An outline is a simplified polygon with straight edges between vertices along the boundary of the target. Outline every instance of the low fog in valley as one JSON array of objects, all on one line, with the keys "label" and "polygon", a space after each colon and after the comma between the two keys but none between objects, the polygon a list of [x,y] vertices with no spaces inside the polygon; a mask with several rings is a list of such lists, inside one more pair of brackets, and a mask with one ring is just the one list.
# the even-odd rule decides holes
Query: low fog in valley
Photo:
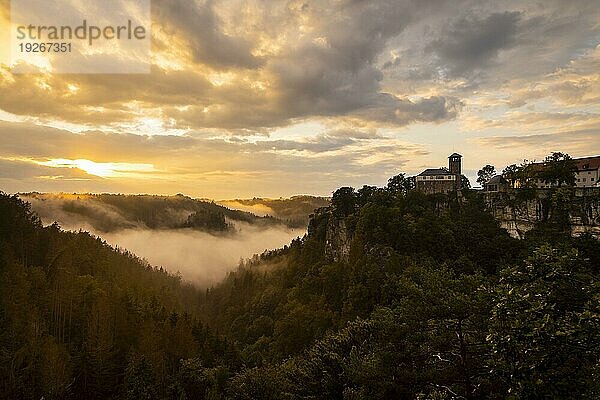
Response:
[{"label": "low fog in valley", "polygon": [[273,249],[282,247],[298,236],[302,236],[305,232],[298,229],[272,228],[255,227],[247,224],[240,223],[236,224],[237,232],[233,234],[223,235],[213,235],[188,229],[170,230],[129,229],[101,235],[108,243],[130,250],[137,255],[146,259],[153,265],[160,265],[172,272],[181,272],[183,278],[204,287],[219,281],[230,271],[236,268],[240,258],[248,258],[267,249]]},{"label": "low fog in valley", "polygon": [[[45,225],[58,222],[63,230],[84,230],[102,238],[112,245],[132,252],[138,256],[145,259],[152,265],[161,266],[173,273],[180,272],[184,280],[189,281],[202,287],[210,286],[224,278],[228,272],[237,268],[240,259],[251,257],[266,250],[283,247],[296,237],[304,235],[306,229],[300,228],[293,229],[281,224],[267,225],[228,220],[232,227],[231,231],[210,233],[195,229],[151,229],[141,222],[128,219],[120,209],[85,195],[70,196],[62,195],[20,195],[23,200],[32,203],[32,208],[40,217]],[[183,219],[189,213],[176,209],[169,209],[165,212],[174,219]],[[110,225],[111,229],[97,228]],[[103,221],[100,226],[98,220]]]}]

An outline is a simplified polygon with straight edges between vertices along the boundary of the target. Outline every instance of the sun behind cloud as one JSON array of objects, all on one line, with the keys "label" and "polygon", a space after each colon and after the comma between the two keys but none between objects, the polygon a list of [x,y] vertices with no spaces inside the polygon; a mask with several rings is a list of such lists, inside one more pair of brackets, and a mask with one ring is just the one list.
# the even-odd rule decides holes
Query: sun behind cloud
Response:
[{"label": "sun behind cloud", "polygon": [[124,163],[119,162],[115,163],[111,162],[95,162],[90,160],[82,159],[71,160],[67,159],[53,159],[46,161],[36,161],[36,164],[48,167],[63,168],[77,168],[89,174],[104,178],[123,177],[135,177],[143,173],[157,172],[152,164],[146,164]]}]

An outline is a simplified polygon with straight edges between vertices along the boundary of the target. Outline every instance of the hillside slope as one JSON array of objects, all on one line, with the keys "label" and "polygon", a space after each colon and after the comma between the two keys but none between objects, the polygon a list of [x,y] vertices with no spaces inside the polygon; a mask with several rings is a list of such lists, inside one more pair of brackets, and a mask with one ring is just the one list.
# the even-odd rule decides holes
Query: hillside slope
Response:
[{"label": "hillside slope", "polygon": [[60,226],[80,226],[82,222],[89,225],[91,229],[97,232],[112,232],[125,229],[174,229],[187,228],[214,233],[232,231],[238,221],[259,226],[270,226],[284,223],[268,217],[259,217],[251,213],[230,209],[212,202],[193,199],[184,195],[168,196],[104,194],[26,193],[19,196],[24,200],[31,203],[33,208],[45,223],[59,222]]},{"label": "hillside slope", "polygon": [[301,195],[289,198],[273,199],[263,198],[241,199],[221,201],[218,203],[229,208],[251,212],[257,215],[270,216],[285,221],[290,227],[307,227],[310,217],[310,215],[314,213],[317,208],[326,207],[331,203],[329,198]]},{"label": "hillside slope", "polygon": [[102,241],[87,234],[60,231],[54,224],[45,228],[26,202],[0,193],[0,377],[0,399],[60,399],[64,398],[93,399],[121,398],[136,399],[171,398],[186,390],[190,395],[201,396],[207,391],[190,379],[190,373],[225,374],[227,369],[238,365],[236,352],[228,342],[214,334],[198,320],[198,290],[182,283],[180,278],[153,267],[129,253],[115,250]]},{"label": "hillside slope", "polygon": [[521,398],[591,398],[598,393],[597,379],[600,344],[600,291],[597,278],[600,267],[597,241],[587,237],[574,238],[550,222],[531,231],[524,241],[513,239],[485,209],[482,198],[476,193],[430,196],[413,191],[406,193],[369,187],[357,191],[345,187],[334,193],[332,208],[320,210],[310,222],[308,236],[279,251],[270,252],[247,264],[207,293],[203,308],[207,323],[223,332],[239,346],[246,367],[230,380],[231,397],[243,399],[271,399],[508,398],[509,394]]},{"label": "hillside slope", "polygon": [[524,240],[513,239],[486,210],[478,193],[433,196],[384,188],[365,187],[359,191],[343,187],[334,194],[332,205],[313,214],[307,235],[278,250],[269,251],[244,262],[221,283],[204,292],[182,284],[179,278],[151,267],[130,254],[117,251],[85,233],[62,232],[55,226],[43,227],[27,205],[15,197],[0,195],[0,346],[1,398],[102,398],[155,399],[178,398],[242,399],[553,398],[598,398],[600,365],[600,253],[597,240],[587,236],[571,237],[561,218],[546,221],[528,232]]}]

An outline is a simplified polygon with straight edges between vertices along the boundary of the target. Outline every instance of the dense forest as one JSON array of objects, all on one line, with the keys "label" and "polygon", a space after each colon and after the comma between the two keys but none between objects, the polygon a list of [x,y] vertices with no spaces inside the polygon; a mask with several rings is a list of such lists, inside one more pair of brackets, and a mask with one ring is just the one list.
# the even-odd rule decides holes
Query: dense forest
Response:
[{"label": "dense forest", "polygon": [[[600,282],[600,251],[597,240],[588,236],[572,237],[558,206],[555,217],[538,225],[521,240],[512,239],[486,211],[480,193],[466,191],[443,195],[426,195],[406,188],[395,179],[386,187],[341,188],[335,192],[330,206],[315,211],[306,236],[281,249],[270,251],[243,263],[221,283],[202,293],[173,276],[84,233],[61,232],[57,226],[43,227],[28,205],[15,197],[0,195],[0,320],[2,398],[251,399],[469,399],[598,398],[600,394]],[[343,226],[349,258],[337,259],[331,255],[332,235]]]},{"label": "dense forest", "polygon": [[259,217],[251,213],[227,208],[212,201],[197,200],[183,195],[169,196],[144,195],[100,194],[67,194],[28,193],[20,195],[22,199],[31,203],[33,208],[45,223],[59,222],[61,226],[78,225],[80,221],[87,223],[95,232],[112,232],[124,229],[177,229],[188,228],[213,233],[229,232],[235,230],[235,222],[241,222],[262,226],[270,226],[285,223],[269,216]]},{"label": "dense forest", "polygon": [[214,369],[215,376],[219,376],[221,366],[235,367],[240,364],[236,349],[198,320],[199,293],[194,287],[182,283],[181,278],[151,266],[129,253],[113,249],[100,239],[83,232],[63,232],[55,225],[44,227],[28,205],[16,197],[0,194],[0,397],[8,399],[60,399],[64,398],[95,399],[117,398],[142,399],[172,397],[183,391],[187,374],[194,374],[196,365]]}]

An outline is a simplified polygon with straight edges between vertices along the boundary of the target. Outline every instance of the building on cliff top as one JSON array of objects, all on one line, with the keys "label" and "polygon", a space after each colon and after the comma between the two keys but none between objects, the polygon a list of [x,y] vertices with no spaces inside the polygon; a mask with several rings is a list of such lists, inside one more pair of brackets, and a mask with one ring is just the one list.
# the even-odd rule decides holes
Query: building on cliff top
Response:
[{"label": "building on cliff top", "polygon": [[[591,187],[598,187],[600,176],[600,156],[594,156],[590,157],[578,158],[573,159],[577,167],[575,179],[576,187],[582,188]],[[535,182],[537,187],[542,188],[548,188],[555,185],[546,181],[539,179]],[[544,163],[533,164],[539,168],[543,168]]]},{"label": "building on cliff top", "polygon": [[508,186],[506,181],[503,177],[502,175],[495,175],[489,180],[485,183],[483,188],[485,192],[504,192],[506,191]]},{"label": "building on cliff top", "polygon": [[435,193],[447,193],[461,188],[461,161],[462,157],[459,153],[454,153],[448,157],[448,168],[427,169],[416,176],[416,189],[428,194]]},{"label": "building on cliff top", "polygon": [[600,170],[600,156],[595,156],[593,157],[589,157],[576,159],[578,171],[577,170],[576,183],[577,187],[590,187],[599,186]]}]

